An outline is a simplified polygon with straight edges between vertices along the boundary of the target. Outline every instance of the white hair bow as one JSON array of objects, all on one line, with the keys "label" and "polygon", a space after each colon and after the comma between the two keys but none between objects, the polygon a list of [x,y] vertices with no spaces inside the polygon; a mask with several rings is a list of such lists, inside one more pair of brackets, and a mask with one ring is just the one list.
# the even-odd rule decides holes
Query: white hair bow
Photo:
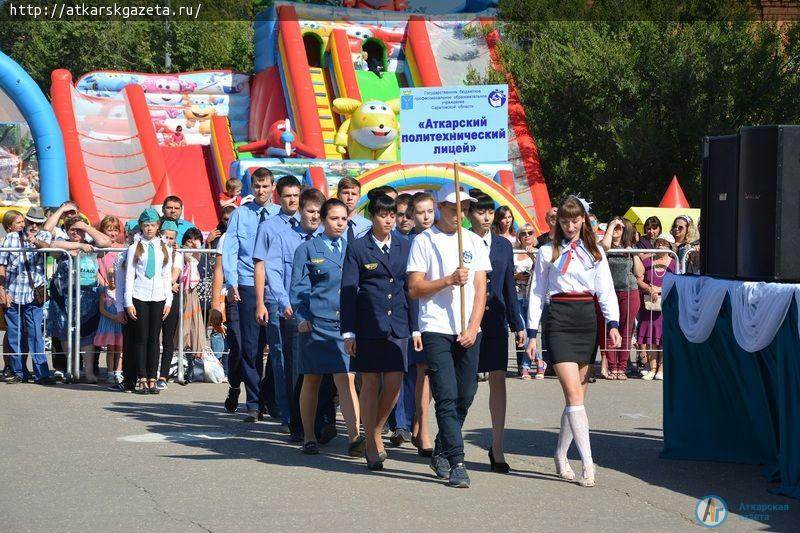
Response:
[{"label": "white hair bow", "polygon": [[580,201],[584,208],[586,213],[590,213],[591,209],[591,204],[594,202],[589,202],[582,197],[580,193],[577,193],[574,195],[577,200]]}]

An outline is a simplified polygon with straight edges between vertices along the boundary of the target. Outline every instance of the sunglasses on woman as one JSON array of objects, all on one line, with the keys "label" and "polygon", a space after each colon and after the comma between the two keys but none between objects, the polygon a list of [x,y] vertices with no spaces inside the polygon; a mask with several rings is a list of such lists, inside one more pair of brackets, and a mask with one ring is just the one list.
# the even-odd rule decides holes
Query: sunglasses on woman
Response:
[{"label": "sunglasses on woman", "polygon": [[534,233],[533,231],[521,231],[517,234],[523,237],[531,236],[535,234]]}]

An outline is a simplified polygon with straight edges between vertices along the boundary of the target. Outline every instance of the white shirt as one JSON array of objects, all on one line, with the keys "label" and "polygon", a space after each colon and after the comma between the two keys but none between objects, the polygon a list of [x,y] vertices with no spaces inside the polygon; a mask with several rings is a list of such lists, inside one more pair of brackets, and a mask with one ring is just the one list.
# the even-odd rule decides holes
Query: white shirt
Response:
[{"label": "white shirt", "polygon": [[[459,266],[457,233],[448,234],[441,231],[434,225],[417,236],[412,243],[407,268],[408,272],[424,272],[426,280],[432,281],[451,275]],[[460,290],[458,286],[449,286],[429,297],[419,299],[419,326],[421,332],[431,332],[457,336],[460,332]],[[474,276],[477,271],[491,272],[492,268],[489,258],[489,250],[482,238],[470,231],[462,229],[462,235],[464,266],[469,270],[467,283],[464,288],[465,296],[465,322],[469,322],[475,297]]]},{"label": "white shirt", "polygon": [[373,233],[371,236],[372,240],[375,242],[378,247],[379,250],[383,251],[383,246],[385,245],[391,248],[391,231],[387,236],[386,242],[382,242],[377,239]]},{"label": "white shirt", "polygon": [[[533,265],[533,261],[526,253],[522,260],[518,259],[519,254],[514,253],[514,274],[525,273],[531,273]],[[527,297],[527,282],[523,282],[515,281],[516,290],[518,299],[523,299]]]},{"label": "white shirt", "polygon": [[[164,257],[161,240],[157,238],[150,241],[143,239],[129,247],[127,251],[124,298],[126,307],[132,307],[134,298],[143,301],[164,301],[166,306],[171,307],[172,299],[171,281],[172,265],[168,254],[166,265],[164,262]],[[150,243],[154,244],[154,255],[156,272],[152,279],[148,279],[145,274]],[[136,264],[133,264],[137,246],[142,245],[144,250]]]},{"label": "white shirt", "polygon": [[484,242],[487,249],[488,251],[491,247],[492,233],[492,231],[490,230],[486,232],[486,234],[482,237],[481,237]]},{"label": "white shirt", "polygon": [[[216,249],[217,261],[222,261],[223,250],[223,246],[225,241],[226,233],[222,233],[219,238]],[[227,296],[227,289],[224,281],[222,288],[219,294],[224,297]]]},{"label": "white shirt", "polygon": [[125,267],[127,263],[127,249],[117,255],[114,265],[115,269],[115,282],[116,286],[115,293],[115,304],[116,312],[120,313],[124,311],[124,300],[125,296],[124,292],[125,286]]},{"label": "white shirt", "polygon": [[[600,248],[601,260],[597,262],[581,243],[574,252],[562,245],[562,256],[552,263],[553,244],[549,243],[540,247],[537,256],[530,288],[527,326],[528,330],[538,330],[541,318],[543,305],[548,291],[552,294],[582,292],[589,292],[597,295],[601,310],[607,322],[619,322],[619,307],[607,259],[604,252]],[[571,256],[565,275],[560,273],[567,256]]]}]

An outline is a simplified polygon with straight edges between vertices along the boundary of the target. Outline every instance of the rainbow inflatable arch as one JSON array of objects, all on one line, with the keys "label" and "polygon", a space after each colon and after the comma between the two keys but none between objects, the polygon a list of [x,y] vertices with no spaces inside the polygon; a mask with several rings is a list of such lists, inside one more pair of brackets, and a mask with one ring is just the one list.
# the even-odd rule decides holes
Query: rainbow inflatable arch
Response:
[{"label": "rainbow inflatable arch", "polygon": [[[410,190],[438,190],[443,184],[454,181],[454,166],[446,164],[434,164],[406,165],[399,163],[390,163],[365,172],[357,178],[362,186],[362,194],[358,209],[363,209],[367,201],[367,193],[372,189],[385,185],[389,185],[399,191]],[[477,188],[492,198],[498,206],[505,205],[510,208],[518,226],[530,223],[538,234],[541,230],[535,220],[520,202],[515,195],[496,181],[468,167],[459,165],[459,179],[464,189]]]}]

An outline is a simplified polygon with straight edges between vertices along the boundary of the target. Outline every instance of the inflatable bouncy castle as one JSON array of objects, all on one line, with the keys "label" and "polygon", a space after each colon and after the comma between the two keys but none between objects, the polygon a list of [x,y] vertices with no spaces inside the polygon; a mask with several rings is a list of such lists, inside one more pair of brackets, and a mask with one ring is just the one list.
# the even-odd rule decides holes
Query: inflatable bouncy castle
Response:
[{"label": "inflatable bouncy castle", "polygon": [[[501,36],[491,27],[493,11],[439,15],[402,13],[403,5],[413,11],[415,2],[379,1],[349,2],[368,9],[276,2],[254,21],[254,74],[220,70],[163,74],[106,71],[87,72],[74,79],[66,69],[52,72],[51,96],[58,127],[50,126],[63,141],[68,180],[56,174],[41,190],[67,190],[93,222],[107,214],[132,219],[146,206],[159,206],[167,195],[179,195],[184,201],[186,219],[209,231],[219,220],[218,195],[230,176],[245,178],[256,167],[269,167],[278,177],[291,172],[329,195],[343,175],[360,179],[364,198],[370,188],[386,184],[405,191],[436,189],[453,175],[452,165],[402,165],[398,102],[403,88],[465,85],[468,73],[499,69],[496,47]],[[550,203],[535,144],[511,77],[506,75],[509,91],[508,153],[498,154],[497,160],[464,166],[464,184],[484,190],[499,204],[511,206],[517,224],[528,222],[543,232]],[[486,0],[450,1],[446,3],[454,12],[487,7]]]}]

